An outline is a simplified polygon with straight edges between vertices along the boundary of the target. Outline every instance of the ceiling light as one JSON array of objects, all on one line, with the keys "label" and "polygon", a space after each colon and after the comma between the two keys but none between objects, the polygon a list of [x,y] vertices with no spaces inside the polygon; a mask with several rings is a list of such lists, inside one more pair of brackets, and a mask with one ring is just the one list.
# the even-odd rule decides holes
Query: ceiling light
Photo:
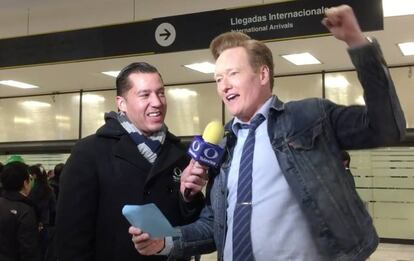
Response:
[{"label": "ceiling light", "polygon": [[414,55],[414,42],[407,42],[405,43],[399,43],[398,45],[400,49],[404,56]]},{"label": "ceiling light", "polygon": [[[88,94],[82,94],[82,103],[88,104],[92,104],[101,103],[105,101],[106,100],[103,96],[95,94],[91,94],[87,93]],[[74,102],[79,102],[80,99],[80,95],[76,95],[72,98]]]},{"label": "ceiling light", "polygon": [[0,83],[1,84],[9,86],[23,89],[38,88],[40,87],[33,85],[17,81],[11,80],[2,80]]},{"label": "ceiling light", "polygon": [[23,124],[29,124],[33,123],[33,120],[28,118],[22,117],[14,117],[13,121],[14,123]]},{"label": "ceiling light", "polygon": [[116,78],[120,72],[121,71],[105,71],[107,72],[103,72],[101,73],[109,76],[114,77]]},{"label": "ceiling light", "polygon": [[55,118],[56,120],[63,121],[69,121],[70,119],[70,117],[61,115],[56,115]]},{"label": "ceiling light", "polygon": [[181,89],[176,88],[174,89],[168,89],[168,93],[176,99],[183,99],[191,97],[193,97],[197,96],[197,93],[198,92],[183,88]]},{"label": "ceiling light", "polygon": [[294,54],[286,55],[282,55],[283,58],[296,65],[303,65],[316,64],[320,64],[322,63],[309,53],[305,52],[305,53]]},{"label": "ceiling light", "polygon": [[383,7],[384,17],[407,15],[409,15],[414,14],[414,1],[400,0],[383,0],[382,3],[383,3]]},{"label": "ceiling light", "polygon": [[105,98],[103,96],[94,94],[86,94],[82,95],[82,102],[87,103],[95,103],[104,102],[105,100]]},{"label": "ceiling light", "polygon": [[213,73],[214,73],[215,69],[215,65],[209,62],[204,62],[200,63],[196,63],[185,65],[184,66],[193,70],[195,70],[206,74]]},{"label": "ceiling light", "polygon": [[33,101],[25,101],[21,103],[23,106],[33,109],[40,108],[44,108],[51,107],[51,104],[45,102]]},{"label": "ceiling light", "polygon": [[328,88],[332,88],[343,89],[347,88],[350,84],[346,78],[344,76],[340,75],[338,76],[327,76],[325,79],[325,86]]},{"label": "ceiling light", "polygon": [[65,129],[70,129],[71,125],[70,123],[64,123],[60,122],[56,125],[60,128]]}]

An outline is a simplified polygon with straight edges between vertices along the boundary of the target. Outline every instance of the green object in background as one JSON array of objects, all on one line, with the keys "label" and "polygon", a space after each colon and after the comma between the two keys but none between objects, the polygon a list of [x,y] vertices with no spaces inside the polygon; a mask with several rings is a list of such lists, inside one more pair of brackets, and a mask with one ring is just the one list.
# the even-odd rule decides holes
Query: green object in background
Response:
[{"label": "green object in background", "polygon": [[25,163],[25,162],[22,156],[18,155],[12,155],[7,159],[6,164],[13,162],[20,162]]}]

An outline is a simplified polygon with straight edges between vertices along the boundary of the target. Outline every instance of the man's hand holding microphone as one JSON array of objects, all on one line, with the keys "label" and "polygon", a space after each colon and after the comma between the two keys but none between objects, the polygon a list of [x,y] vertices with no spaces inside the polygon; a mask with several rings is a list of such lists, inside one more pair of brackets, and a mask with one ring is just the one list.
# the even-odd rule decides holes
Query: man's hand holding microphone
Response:
[{"label": "man's hand holding microphone", "polygon": [[216,168],[221,161],[224,151],[218,144],[221,140],[224,134],[224,130],[222,124],[217,121],[211,121],[206,127],[202,136],[195,136],[188,149],[188,153],[192,158],[188,167],[183,172],[181,176],[181,192],[187,202],[191,197],[200,192],[208,180],[208,169],[212,167]]},{"label": "man's hand holding microphone", "polygon": [[[206,127],[202,136],[195,136],[188,149],[188,153],[192,158],[188,166],[186,167],[181,175],[181,180],[180,190],[185,201],[187,202],[191,201],[192,197],[199,193],[207,183],[208,179],[208,169],[211,167],[217,167],[220,163],[225,150],[218,145],[224,134],[224,130],[222,124],[217,121],[211,121]],[[132,240],[137,251],[142,255],[153,255],[158,253],[164,249],[165,245],[164,239],[155,238],[155,239],[151,238],[149,234],[139,228],[136,228],[131,226],[128,231],[132,236]]]}]

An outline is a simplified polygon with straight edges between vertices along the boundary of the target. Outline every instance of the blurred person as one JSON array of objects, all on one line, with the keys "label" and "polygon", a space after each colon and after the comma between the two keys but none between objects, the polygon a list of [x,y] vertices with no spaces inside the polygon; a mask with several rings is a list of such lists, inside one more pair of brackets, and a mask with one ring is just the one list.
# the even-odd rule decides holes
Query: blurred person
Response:
[{"label": "blurred person", "polygon": [[27,165],[19,161],[12,161],[5,165],[1,174],[0,179],[4,188],[4,193],[0,200],[0,260],[5,261],[40,261],[41,259],[39,244],[38,222],[35,210],[35,205],[26,197],[29,195],[32,184]]},{"label": "blurred person", "polygon": [[48,180],[52,179],[54,177],[54,173],[53,169],[49,169],[47,172],[47,176]]},{"label": "blurred person", "polygon": [[125,204],[140,204],[155,203],[173,226],[188,224],[196,219],[204,204],[202,192],[192,192],[186,199],[181,192],[180,176],[189,176],[191,181],[188,187],[192,191],[200,191],[205,184],[205,168],[196,167],[186,154],[186,149],[179,139],[169,132],[164,122],[167,110],[167,104],[164,85],[160,74],[156,68],[143,62],[129,64],[121,71],[116,80],[118,112],[105,113],[105,123],[95,134],[85,138],[77,143],[65,165],[61,176],[56,225],[57,253],[59,261],[74,261],[101,260],[110,261],[167,260],[163,255],[151,257],[142,256],[135,250],[128,233],[129,223],[120,212]]},{"label": "blurred person", "polygon": [[341,151],[341,159],[343,164],[345,168],[345,170],[348,175],[349,179],[348,179],[350,183],[354,188],[355,186],[355,181],[352,173],[350,169],[350,165],[351,159],[349,154],[346,150],[342,150],[344,151]]},{"label": "blurred person", "polygon": [[28,168],[29,173],[33,178],[33,186],[28,197],[32,202],[36,205],[39,216],[39,230],[41,241],[41,248],[42,258],[45,254],[50,241],[49,234],[49,230],[53,223],[54,218],[56,211],[56,198],[54,193],[50,186],[49,186],[46,173],[41,165],[33,165]]},{"label": "blurred person", "polygon": [[50,178],[49,183],[53,190],[55,194],[56,198],[58,198],[59,194],[59,188],[60,176],[63,170],[65,164],[63,163],[58,163],[60,164],[56,164],[52,172],[53,172],[53,176]]},{"label": "blurred person", "polygon": [[349,153],[347,151],[343,150],[341,153],[341,156],[343,164],[346,170],[349,170],[350,168],[350,163],[351,159]]},{"label": "blurred person", "polygon": [[[0,197],[2,194],[3,190],[3,186],[0,180]],[[0,176],[2,171],[2,170],[4,166],[3,163],[0,162]]]},{"label": "blurred person", "polygon": [[[389,72],[377,42],[368,40],[362,33],[352,9],[347,4],[325,10],[325,17],[322,22],[337,39],[345,42],[363,88],[366,106],[343,106],[324,99],[314,98],[284,103],[272,94],[274,69],[272,53],[266,45],[242,33],[234,32],[221,34],[212,41],[210,48],[216,61],[215,75],[218,93],[228,110],[234,117],[226,126],[227,134],[225,138],[227,153],[219,173],[212,173],[208,187],[209,200],[196,223],[178,227],[181,236],[174,239],[174,245],[169,254],[171,258],[212,251],[217,248],[218,260],[234,261],[251,260],[263,261],[272,260],[318,261],[329,260],[365,260],[378,246],[378,237],[372,221],[354,187],[349,184],[347,175],[340,159],[341,150],[369,148],[394,144],[404,138],[406,125],[403,113]],[[164,249],[165,243],[162,239],[152,239],[139,228],[129,227],[136,248],[141,254],[150,255]]]}]

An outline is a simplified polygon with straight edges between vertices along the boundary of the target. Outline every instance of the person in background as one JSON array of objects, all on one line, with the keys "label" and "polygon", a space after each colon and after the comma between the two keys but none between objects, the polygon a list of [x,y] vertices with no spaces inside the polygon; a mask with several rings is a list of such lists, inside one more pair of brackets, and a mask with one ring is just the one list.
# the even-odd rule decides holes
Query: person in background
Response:
[{"label": "person in background", "polygon": [[54,176],[54,172],[53,169],[49,169],[47,172],[47,177],[49,182]]},{"label": "person in background", "polygon": [[50,178],[49,183],[53,190],[55,194],[56,198],[58,198],[59,194],[59,186],[61,171],[62,173],[65,164],[63,163],[58,163],[60,164],[56,164],[53,170],[53,177]]},{"label": "person in background", "polygon": [[350,157],[349,153],[347,151],[343,150],[341,153],[341,156],[343,164],[345,168],[345,169],[349,171],[351,158]]},{"label": "person in background", "polygon": [[32,184],[26,163],[18,161],[12,161],[5,165],[1,174],[0,179],[3,185],[4,191],[3,195],[0,199],[0,260],[7,261],[40,261],[41,259],[39,244],[38,222],[35,210],[35,206],[27,197],[29,194]]},{"label": "person in background", "polygon": [[[155,67],[147,63],[140,62],[128,65],[119,74],[116,80],[118,112],[105,113],[105,123],[95,134],[85,138],[77,143],[65,165],[61,176],[57,212],[56,227],[57,253],[59,261],[86,261],[99,260],[112,261],[167,260],[165,256],[146,257],[141,255],[135,250],[128,233],[129,224],[122,214],[123,205],[155,203],[172,225],[177,226],[193,222],[198,216],[204,204],[204,198],[200,190],[206,184],[205,176],[206,170],[200,166],[194,166],[194,162],[190,160],[185,147],[176,136],[169,132],[164,122],[167,110],[167,104],[164,85],[160,74]],[[180,192],[181,176],[189,178],[188,188],[192,191],[187,198]]]},{"label": "person in background", "polygon": [[42,257],[44,257],[47,248],[49,244],[49,234],[48,232],[51,225],[51,220],[54,220],[54,216],[56,212],[56,198],[54,193],[48,183],[46,173],[43,168],[39,165],[33,165],[28,168],[29,173],[34,179],[33,186],[28,197],[36,206],[39,214],[39,231],[41,239],[41,249]]},{"label": "person in background", "polygon": [[[227,153],[219,173],[212,173],[208,187],[209,201],[196,223],[178,227],[181,236],[176,238],[169,255],[172,258],[211,251],[217,248],[218,260],[233,261],[252,260],[263,261],[272,260],[319,261],[330,260],[366,260],[378,246],[378,237],[372,221],[354,187],[347,181],[349,177],[341,161],[341,150],[368,148],[395,144],[404,138],[406,126],[404,116],[389,72],[377,42],[368,40],[362,33],[352,9],[347,4],[325,10],[326,17],[321,21],[336,38],[345,42],[363,88],[366,106],[342,106],[325,99],[314,98],[284,103],[272,94],[274,69],[272,53],[264,43],[254,40],[242,33],[234,32],[221,34],[212,41],[210,48],[216,61],[215,76],[218,93],[228,110],[234,117],[226,126],[227,133],[225,141]],[[150,255],[164,249],[164,241],[152,239],[138,228],[131,227],[129,231],[139,253]]]},{"label": "person in background", "polygon": [[[2,194],[3,190],[3,186],[0,180],[0,197]],[[2,170],[4,166],[3,163],[0,162],[0,176],[2,171]]]},{"label": "person in background", "polygon": [[346,150],[342,150],[344,151],[341,151],[341,156],[342,162],[345,168],[345,170],[348,175],[349,179],[348,179],[351,185],[351,186],[355,187],[355,181],[352,172],[350,170],[350,165],[351,159],[349,154]]}]

